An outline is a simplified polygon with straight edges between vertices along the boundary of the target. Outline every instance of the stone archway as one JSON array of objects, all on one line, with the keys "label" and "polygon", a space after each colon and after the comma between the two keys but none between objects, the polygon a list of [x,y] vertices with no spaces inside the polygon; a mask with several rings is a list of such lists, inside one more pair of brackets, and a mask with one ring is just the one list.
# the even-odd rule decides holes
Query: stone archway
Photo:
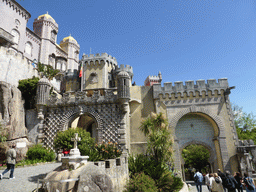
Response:
[{"label": "stone archway", "polygon": [[81,115],[80,115],[74,120],[70,122],[68,127],[72,127],[73,128],[78,127],[82,128],[91,134],[91,137],[95,138],[95,141],[98,142],[98,124],[96,119],[89,113],[85,113]]},{"label": "stone archway", "polygon": [[45,127],[46,127],[44,131],[44,138],[43,142],[45,146],[50,148],[53,149],[53,143],[55,136],[58,131],[64,131],[68,129],[70,124],[70,122],[72,122],[78,117],[86,113],[93,117],[97,123],[97,134],[98,142],[102,142],[103,122],[101,116],[96,111],[93,107],[82,105],[78,106],[75,106],[59,108],[54,108],[50,109],[45,120]]},{"label": "stone archway", "polygon": [[[180,119],[184,116],[188,114],[194,114],[199,115],[205,118],[212,124],[214,131],[214,135],[213,139],[217,157],[218,159],[218,168],[222,169],[230,169],[229,158],[227,148],[225,132],[225,128],[220,117],[211,113],[210,111],[202,107],[192,106],[191,106],[180,111],[170,119],[170,123],[169,127],[175,134],[176,127]],[[182,160],[180,156],[180,143],[179,139],[175,136],[174,140],[175,160],[174,159],[175,169],[182,171],[181,170],[181,160]]]},{"label": "stone archway", "polygon": [[184,149],[189,146],[192,145],[200,145],[202,146],[209,151],[210,157],[208,159],[209,166],[209,170],[212,172],[214,165],[214,161],[216,157],[215,156],[215,150],[212,149],[212,147],[205,143],[200,141],[190,141],[192,142],[187,142],[183,145],[181,146],[180,151],[181,164],[183,180],[186,181],[187,179],[185,175],[186,175],[185,172],[185,166],[186,162],[184,160],[182,155],[183,149]]}]

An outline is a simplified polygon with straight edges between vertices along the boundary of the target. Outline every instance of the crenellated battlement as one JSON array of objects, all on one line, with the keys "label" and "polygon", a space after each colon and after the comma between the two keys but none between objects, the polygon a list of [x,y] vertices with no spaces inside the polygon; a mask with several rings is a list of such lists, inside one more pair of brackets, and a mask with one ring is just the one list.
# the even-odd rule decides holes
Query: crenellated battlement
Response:
[{"label": "crenellated battlement", "polygon": [[133,70],[132,66],[128,65],[121,64],[120,66],[116,66],[115,71],[116,75],[117,74],[122,71],[126,71],[132,78],[133,74]]},{"label": "crenellated battlement", "polygon": [[195,85],[194,81],[190,80],[189,81],[185,81],[185,85],[184,83],[180,81],[174,82],[174,87],[171,82],[164,83],[164,87],[161,87],[161,84],[155,84],[153,85],[153,89],[154,99],[160,98],[159,97],[159,95],[163,95],[164,98],[168,94],[170,98],[173,93],[177,98],[179,93],[181,97],[183,97],[185,92],[188,97],[192,93],[193,96],[196,96],[196,92],[198,92],[200,96],[204,94],[206,95],[210,94],[208,92],[210,91],[213,96],[217,90],[217,94],[221,94],[221,90],[225,91],[229,87],[227,78],[221,78],[223,79],[218,79],[218,83],[216,79],[211,79],[207,80],[207,83],[205,83],[205,80],[197,80]]},{"label": "crenellated battlement", "polygon": [[107,54],[108,53],[100,53],[102,54],[97,53],[94,55],[95,54],[91,54],[87,55],[83,54],[81,61],[86,62],[88,62],[88,65],[90,65],[92,61],[93,64],[97,63],[96,62],[97,60],[99,64],[101,60],[105,61],[109,61],[107,62],[111,64],[117,65],[117,61],[115,57],[112,56]]}]

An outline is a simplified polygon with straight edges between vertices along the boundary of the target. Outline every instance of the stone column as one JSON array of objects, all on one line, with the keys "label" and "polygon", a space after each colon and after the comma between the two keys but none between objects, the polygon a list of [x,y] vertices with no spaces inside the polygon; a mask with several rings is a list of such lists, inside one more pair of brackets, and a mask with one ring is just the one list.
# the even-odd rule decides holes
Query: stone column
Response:
[{"label": "stone column", "polygon": [[46,106],[48,102],[50,91],[51,85],[49,81],[45,76],[38,81],[37,90],[36,101],[36,105],[38,113],[38,118],[40,121],[39,125],[38,126],[39,131],[38,132],[38,137],[37,142],[40,143],[43,141],[44,136],[43,132],[44,128],[44,115],[46,108]]}]

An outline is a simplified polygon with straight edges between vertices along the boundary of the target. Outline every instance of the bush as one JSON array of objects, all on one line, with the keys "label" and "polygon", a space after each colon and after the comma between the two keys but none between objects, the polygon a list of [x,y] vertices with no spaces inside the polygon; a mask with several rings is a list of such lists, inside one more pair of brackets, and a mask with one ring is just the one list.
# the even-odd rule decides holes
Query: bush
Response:
[{"label": "bush", "polygon": [[178,191],[183,187],[183,183],[181,179],[179,177],[175,177],[169,170],[167,167],[157,163],[151,156],[147,156],[142,154],[135,155],[137,156],[130,155],[128,159],[129,171],[131,179],[132,178],[137,174],[142,172],[144,173],[154,180],[157,187],[159,191],[166,191],[171,192]]},{"label": "bush", "polygon": [[152,178],[147,175],[146,176],[143,172],[141,173],[137,173],[134,175],[132,177],[129,181],[126,187],[125,188],[125,192],[156,192],[157,190],[157,186],[156,188],[155,182]]},{"label": "bush", "polygon": [[38,162],[49,162],[55,160],[55,154],[54,152],[47,149],[42,146],[43,145],[38,144],[36,145],[35,145],[28,149],[28,151],[26,155],[27,155],[27,159],[31,161]]},{"label": "bush", "polygon": [[61,150],[65,149],[69,150],[73,148],[74,148],[74,141],[70,141],[72,140],[70,139],[75,137],[75,133],[78,133],[78,137],[82,138],[81,139],[81,140],[77,142],[77,146],[81,153],[81,155],[90,155],[94,149],[95,147],[95,140],[90,135],[90,133],[85,130],[81,128],[70,128],[63,132],[62,131],[58,132],[54,141],[54,147],[56,150],[63,149]]},{"label": "bush", "polygon": [[56,137],[54,141],[54,148],[57,150],[61,149],[65,149],[69,150],[73,148],[74,146],[74,142],[70,140],[75,137],[75,133],[78,133],[78,137],[80,137],[82,141],[78,141],[78,142],[77,146],[83,156],[89,156],[89,161],[96,161],[116,158],[121,156],[121,151],[117,148],[116,144],[111,143],[113,142],[98,144],[100,145],[96,144],[94,138],[91,137],[89,132],[81,128],[71,128],[63,132],[58,132]]},{"label": "bush", "polygon": [[181,191],[179,190],[183,187],[183,183],[181,179],[181,178],[173,176],[171,172],[167,171],[161,176],[161,178],[156,181],[159,191],[164,192],[172,192]]},{"label": "bush", "polygon": [[99,159],[97,160],[113,159],[121,156],[122,152],[118,149],[116,145],[118,144],[116,143],[111,143],[113,142],[104,143],[103,141],[103,143],[99,145],[97,144],[95,145],[96,149],[97,150],[99,154]]},{"label": "bush", "polygon": [[129,170],[130,176],[131,176],[137,173],[143,172],[147,175],[148,175],[156,181],[156,180],[160,179],[163,174],[167,171],[167,167],[162,166],[162,164],[158,164],[151,156],[146,156],[142,154],[139,154],[134,157],[135,156],[130,155],[128,159]]},{"label": "bush", "polygon": [[35,100],[37,88],[37,84],[39,80],[39,78],[38,77],[34,77],[29,79],[19,80],[18,90],[19,89],[21,91],[23,99],[25,100],[25,109],[31,109],[35,108]]}]

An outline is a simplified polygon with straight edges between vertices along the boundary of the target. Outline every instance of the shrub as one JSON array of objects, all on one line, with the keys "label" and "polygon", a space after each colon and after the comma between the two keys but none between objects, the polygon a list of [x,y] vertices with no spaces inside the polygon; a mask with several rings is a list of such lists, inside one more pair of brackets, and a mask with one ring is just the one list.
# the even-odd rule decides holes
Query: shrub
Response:
[{"label": "shrub", "polygon": [[54,152],[49,150],[45,148],[40,144],[37,144],[28,149],[28,151],[26,155],[27,155],[27,159],[35,162],[41,161],[42,162],[53,161],[55,158],[55,154]]},{"label": "shrub", "polygon": [[157,186],[156,188],[155,182],[152,178],[147,175],[146,176],[143,172],[141,173],[137,173],[134,175],[132,177],[129,181],[125,188],[125,192],[156,192],[157,190]]},{"label": "shrub", "polygon": [[106,143],[102,142],[104,143],[98,145],[97,143],[95,146],[96,148],[99,153],[99,160],[112,159],[116,158],[121,156],[122,152],[118,149],[116,145],[118,144],[116,143],[114,143],[110,142]]},{"label": "shrub", "polygon": [[39,79],[38,77],[34,77],[29,79],[19,80],[18,90],[19,89],[21,91],[23,99],[25,100],[25,107],[26,109],[30,109],[35,108],[35,101],[37,86],[37,82],[38,84]]},{"label": "shrub", "polygon": [[70,139],[75,137],[75,133],[78,133],[78,137],[80,137],[82,141],[78,141],[78,142],[77,146],[81,153],[81,155],[88,156],[89,156],[89,161],[96,161],[116,158],[121,156],[121,151],[117,148],[116,144],[111,143],[113,142],[98,144],[100,145],[96,144],[94,138],[91,137],[89,132],[81,128],[71,128],[63,132],[58,132],[56,137],[54,141],[54,148],[58,150],[59,149],[65,149],[69,150],[73,148],[74,144],[74,142]]},{"label": "shrub", "polygon": [[78,137],[82,138],[81,139],[81,140],[77,142],[77,146],[79,149],[81,153],[81,155],[90,155],[94,149],[95,147],[95,140],[90,135],[90,133],[85,130],[81,128],[70,128],[66,130],[62,132],[63,131],[58,132],[55,139],[54,140],[54,148],[57,149],[65,149],[69,150],[73,148],[74,146],[74,142],[70,139],[75,137],[75,133],[78,133]]},{"label": "shrub", "polygon": [[129,170],[130,176],[131,176],[137,173],[143,172],[147,175],[148,175],[155,180],[155,181],[160,179],[163,174],[167,171],[167,168],[163,166],[161,165],[163,164],[159,164],[150,156],[146,156],[142,154],[139,154],[134,157],[135,156],[130,155],[128,159]]},{"label": "shrub", "polygon": [[181,178],[173,176],[171,172],[167,171],[161,176],[161,178],[156,181],[159,191],[166,192],[174,192],[178,191],[183,187],[183,183],[181,179]]}]

